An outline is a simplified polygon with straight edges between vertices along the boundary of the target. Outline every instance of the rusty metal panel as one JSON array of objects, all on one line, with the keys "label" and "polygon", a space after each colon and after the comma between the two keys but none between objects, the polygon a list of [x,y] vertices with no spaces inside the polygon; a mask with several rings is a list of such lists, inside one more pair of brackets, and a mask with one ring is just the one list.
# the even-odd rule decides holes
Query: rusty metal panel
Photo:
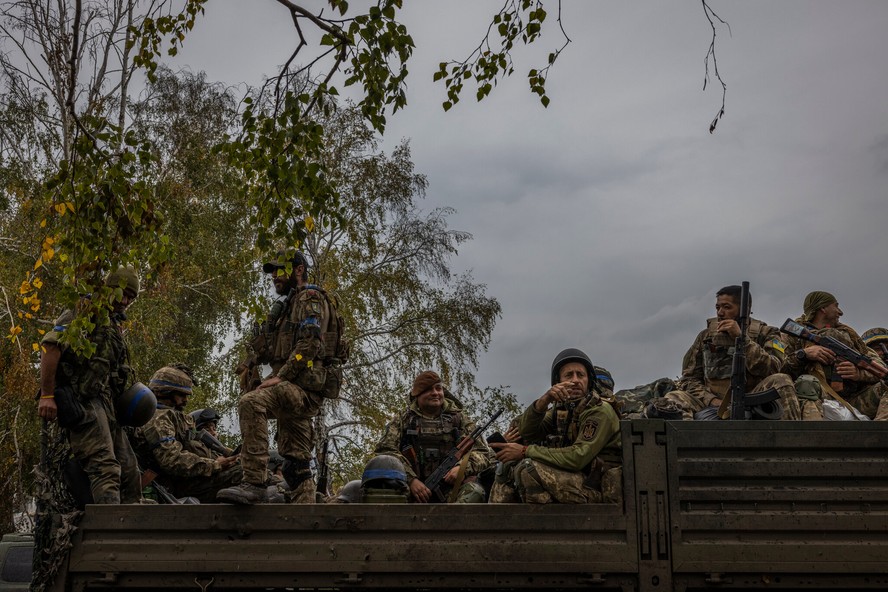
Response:
[{"label": "rusty metal panel", "polygon": [[666,422],[674,574],[681,587],[830,587],[836,585],[877,588],[885,586],[888,567],[888,430],[882,422]]}]

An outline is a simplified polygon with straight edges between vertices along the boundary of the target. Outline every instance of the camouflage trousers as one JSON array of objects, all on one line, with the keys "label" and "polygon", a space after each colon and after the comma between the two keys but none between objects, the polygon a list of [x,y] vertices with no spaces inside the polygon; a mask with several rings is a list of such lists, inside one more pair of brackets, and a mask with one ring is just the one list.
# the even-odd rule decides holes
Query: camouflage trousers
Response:
[{"label": "camouflage trousers", "polygon": [[563,470],[532,459],[522,459],[513,468],[513,479],[514,496],[508,491],[509,483],[503,483],[496,489],[497,501],[494,501],[494,493],[491,494],[491,503],[507,503],[509,497],[528,503],[544,504],[551,503],[583,504],[588,503],[622,503],[622,467],[614,467],[605,472],[602,478],[601,491],[584,486],[586,477],[583,473]]},{"label": "camouflage trousers", "polygon": [[83,402],[85,419],[76,429],[68,430],[68,438],[72,452],[88,476],[94,504],[138,503],[141,497],[140,476],[137,460],[126,435],[121,427],[117,422],[109,400],[104,397],[96,397]]},{"label": "camouflage trousers", "polygon": [[[784,409],[781,420],[799,420],[803,418],[802,409],[792,379],[786,374],[778,373],[763,379],[750,394],[760,393],[775,387],[779,395]],[[667,393],[664,398],[673,402],[681,408],[683,420],[692,420],[695,413],[701,411],[707,406],[704,401],[722,397],[715,393],[699,387],[695,389],[678,390]],[[804,419],[817,419],[809,414]]]},{"label": "camouflage trousers", "polygon": [[[240,429],[243,439],[240,458],[243,469],[243,481],[255,485],[262,485],[266,482],[269,453],[268,419],[277,419],[277,434],[276,438],[278,451],[284,457],[299,460],[310,460],[312,456],[313,438],[312,419],[319,413],[320,400],[292,383],[284,381],[270,387],[254,390],[242,396],[238,405]],[[299,499],[306,498],[296,491],[295,496]],[[308,479],[302,486],[306,486],[314,479]],[[313,490],[310,497],[314,500]]]},{"label": "camouflage trousers", "polygon": [[243,471],[239,463],[209,476],[204,476],[184,478],[173,478],[168,480],[159,477],[161,484],[169,483],[169,488],[174,496],[181,498],[190,496],[195,498],[202,503],[217,503],[216,494],[219,490],[230,487],[241,483],[243,476]]},{"label": "camouflage trousers", "polygon": [[853,396],[847,396],[843,393],[841,393],[848,403],[855,407],[862,413],[871,419],[878,421],[888,421],[888,389],[881,383],[868,386],[861,390]]}]

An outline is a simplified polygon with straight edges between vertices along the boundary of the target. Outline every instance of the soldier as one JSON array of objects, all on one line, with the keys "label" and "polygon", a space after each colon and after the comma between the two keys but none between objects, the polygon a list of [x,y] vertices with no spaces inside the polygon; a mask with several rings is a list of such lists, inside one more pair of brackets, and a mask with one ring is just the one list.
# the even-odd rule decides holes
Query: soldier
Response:
[{"label": "soldier", "polygon": [[196,429],[201,430],[205,430],[215,438],[218,438],[218,423],[222,417],[214,409],[210,408],[205,409],[199,409],[191,412],[190,415],[193,418]]},{"label": "soldier", "polygon": [[[542,444],[496,443],[490,445],[496,450],[497,460],[506,463],[517,461],[513,471],[515,493],[520,501],[531,503],[620,503],[622,499],[622,462],[619,417],[611,390],[613,382],[608,373],[601,372],[581,350],[571,348],[561,351],[553,362],[551,370],[551,388],[528,407],[519,420],[519,430],[523,439]],[[501,493],[498,501],[509,498]]]},{"label": "soldier", "polygon": [[[716,317],[708,319],[706,329],[700,332],[684,357],[682,378],[677,383],[679,389],[666,394],[665,398],[680,407],[684,419],[693,419],[694,415],[709,408],[713,418],[729,414],[728,403],[725,399],[730,389],[734,347],[741,330],[738,321],[741,305],[741,286],[733,285],[720,289],[716,295]],[[802,420],[801,408],[790,376],[780,373],[784,348],[779,330],[751,317],[747,329],[746,352],[746,392],[757,393],[774,388],[778,391],[783,407],[782,420]],[[812,407],[803,419],[822,419],[822,415]]]},{"label": "soldier", "polygon": [[135,431],[133,444],[145,468],[156,474],[156,480],[178,498],[193,497],[203,503],[212,503],[216,501],[216,493],[219,489],[240,483],[243,474],[235,456],[224,456],[214,451],[199,438],[199,432],[191,415],[183,411],[192,392],[193,381],[187,372],[180,368],[167,366],[160,369],[152,376],[149,386],[157,398],[157,411],[148,423]]},{"label": "soldier", "polygon": [[[99,504],[139,503],[141,493],[138,465],[130,444],[118,421],[114,404],[132,381],[132,371],[128,364],[128,350],[121,325],[126,318],[125,311],[138,296],[140,285],[138,274],[131,268],[122,267],[107,276],[105,284],[110,287],[122,287],[122,297],[113,302],[109,326],[97,326],[88,337],[96,347],[92,357],[86,358],[59,344],[60,335],[75,316],[73,311],[67,309],[56,322],[54,329],[45,335],[41,343],[43,352],[40,365],[41,385],[38,415],[49,422],[58,418],[62,427],[66,429],[72,452],[88,476],[93,502]],[[56,402],[57,393],[64,398]]]},{"label": "soldier", "polygon": [[[821,397],[827,395],[844,405],[851,405],[873,420],[888,420],[888,400],[884,399],[885,388],[873,374],[845,360],[838,360],[832,350],[792,336],[787,336],[783,371],[796,379],[796,389],[801,397],[805,397],[822,409]],[[813,333],[832,337],[864,355],[872,355],[863,339],[850,327],[838,321],[843,314],[834,295],[823,291],[815,291],[808,294],[804,301],[804,313],[796,321],[809,329]]]},{"label": "soldier", "polygon": [[876,355],[870,357],[878,357],[883,363],[883,365],[888,364],[888,329],[882,328],[874,328],[866,331],[861,337],[864,342]]},{"label": "soldier", "polygon": [[[474,423],[467,418],[458,401],[443,386],[439,375],[433,371],[424,371],[417,375],[412,386],[408,408],[394,417],[387,425],[383,437],[374,449],[374,455],[390,455],[401,461],[405,468],[409,490],[409,502],[428,503],[434,501],[432,493],[424,482],[436,469],[449,451],[463,438],[475,429]],[[482,503],[486,497],[484,489],[477,481],[477,476],[491,464],[492,455],[483,438],[479,436],[471,449],[445,477],[446,489],[449,493],[447,503]]]},{"label": "soldier", "polygon": [[[267,500],[266,485],[269,453],[268,418],[277,419],[277,449],[285,460],[282,470],[294,503],[315,503],[315,486],[310,466],[313,437],[312,419],[318,415],[323,398],[338,398],[341,381],[341,364],[347,356],[348,348],[342,337],[342,319],[338,314],[333,300],[322,288],[307,283],[307,261],[298,251],[288,262],[281,257],[263,264],[263,271],[271,276],[276,293],[280,296],[253,343],[257,363],[270,364],[273,374],[254,387],[248,377],[243,383],[254,388],[241,397],[238,408],[240,428],[243,439],[241,454],[244,478],[240,485],[222,490],[217,494],[220,500],[244,504],[262,503]],[[252,372],[252,367],[246,366],[245,373]],[[293,271],[286,272],[288,264]]]}]

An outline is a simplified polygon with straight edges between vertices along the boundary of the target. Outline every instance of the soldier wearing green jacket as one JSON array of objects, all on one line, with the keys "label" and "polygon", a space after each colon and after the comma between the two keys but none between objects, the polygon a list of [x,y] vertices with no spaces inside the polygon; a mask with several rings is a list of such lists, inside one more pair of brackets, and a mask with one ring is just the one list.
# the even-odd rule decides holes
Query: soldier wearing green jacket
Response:
[{"label": "soldier wearing green jacket", "polygon": [[535,445],[508,443],[492,444],[498,460],[504,463],[518,461],[513,471],[515,494],[518,500],[529,503],[618,503],[622,501],[622,464],[619,416],[613,405],[614,401],[604,372],[597,372],[588,356],[578,349],[566,349],[557,355],[552,365],[551,388],[529,406],[519,420],[519,429],[523,440],[543,443]]}]

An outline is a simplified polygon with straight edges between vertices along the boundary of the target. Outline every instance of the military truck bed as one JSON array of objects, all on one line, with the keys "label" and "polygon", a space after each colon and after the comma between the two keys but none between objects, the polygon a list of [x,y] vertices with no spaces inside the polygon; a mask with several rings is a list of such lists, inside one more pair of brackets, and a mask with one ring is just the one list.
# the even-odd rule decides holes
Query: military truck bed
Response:
[{"label": "military truck bed", "polygon": [[59,590],[160,588],[169,589],[319,588],[348,589],[571,589],[660,591],[708,589],[882,589],[888,587],[888,425],[870,422],[672,422],[642,420],[622,423],[625,502],[621,505],[344,505],[239,507],[227,505],[181,506],[88,506],[69,557],[66,577],[55,582]]}]

